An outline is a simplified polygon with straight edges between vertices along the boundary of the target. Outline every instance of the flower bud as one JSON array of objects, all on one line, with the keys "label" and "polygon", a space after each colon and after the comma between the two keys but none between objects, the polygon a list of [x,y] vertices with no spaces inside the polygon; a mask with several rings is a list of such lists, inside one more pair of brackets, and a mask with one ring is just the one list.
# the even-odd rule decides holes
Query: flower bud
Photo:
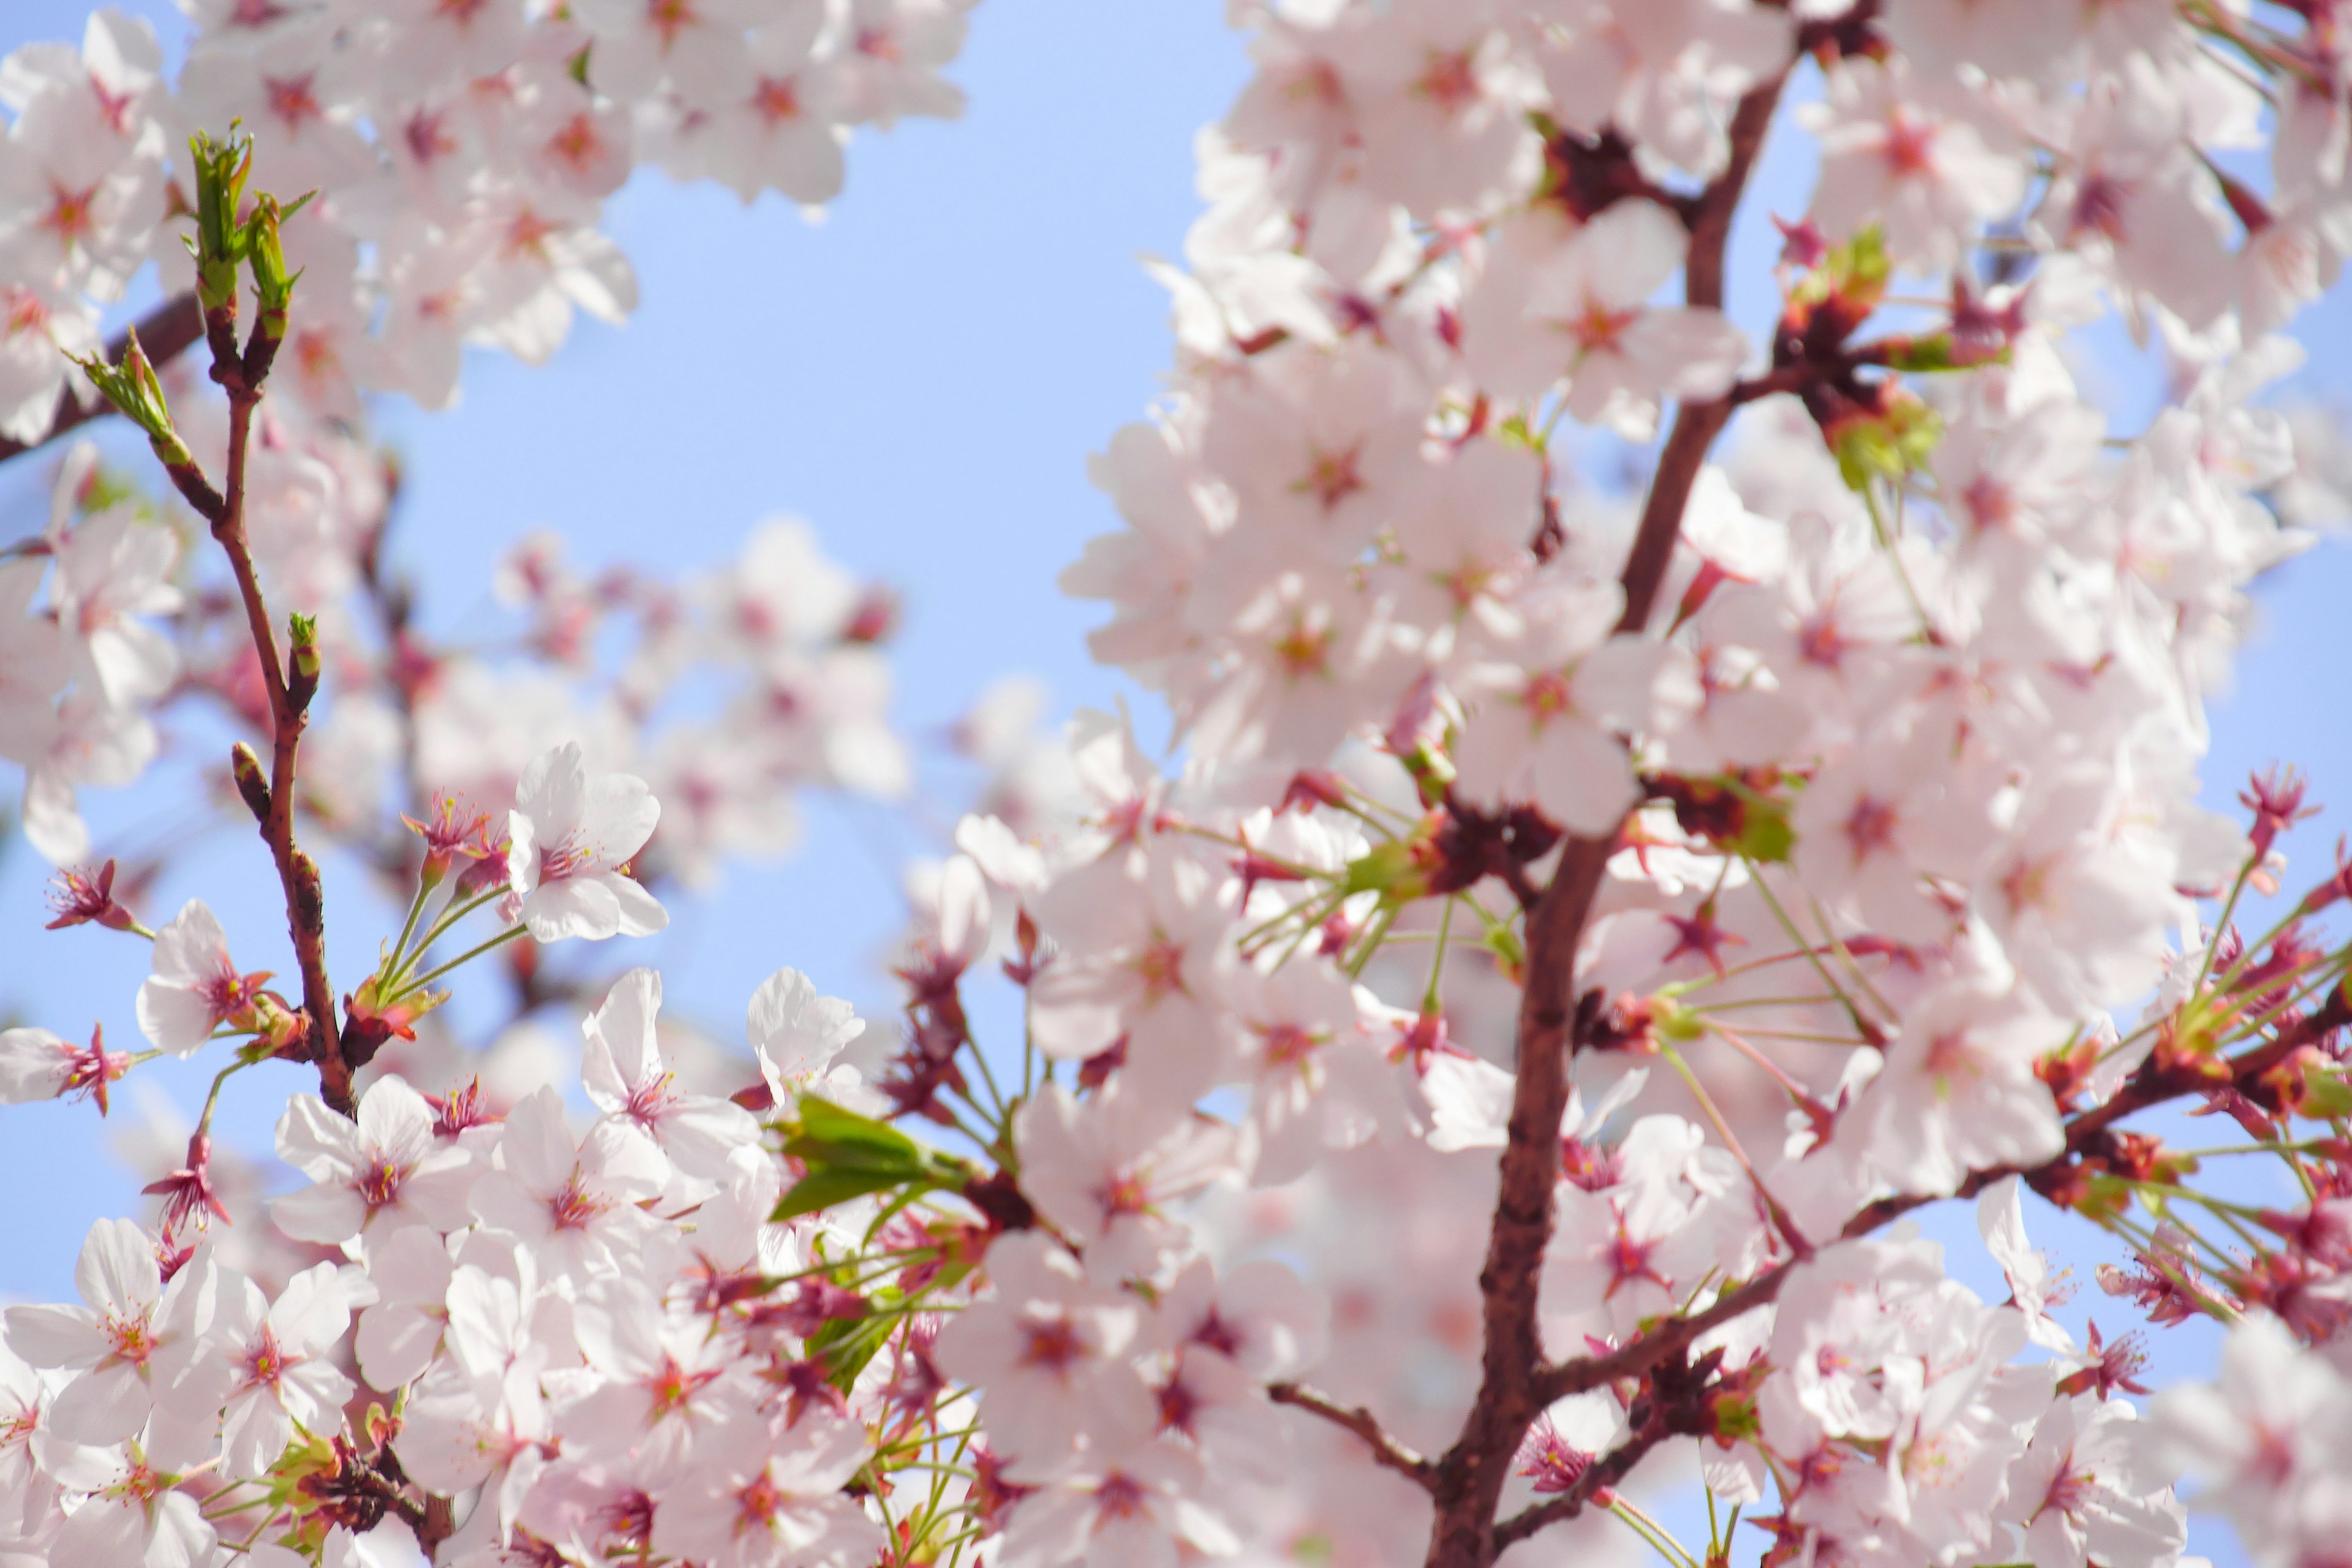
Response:
[{"label": "flower bud", "polygon": [[414,1041],[415,1021],[449,1000],[450,991],[427,989],[412,991],[387,1005],[381,1001],[381,977],[372,975],[358,991],[344,997],[345,1022],[339,1040],[342,1057],[354,1068],[366,1065],[392,1037]]},{"label": "flower bud", "polygon": [[270,789],[257,755],[250,746],[241,741],[232,746],[232,769],[238,793],[257,822],[267,825],[272,805]]},{"label": "flower bud", "polygon": [[110,405],[145,433],[155,454],[184,494],[209,520],[217,515],[222,501],[203,475],[173,423],[159,378],[133,328],[128,331],[121,365],[109,365],[100,354],[74,360]]},{"label": "flower bud", "polygon": [[289,617],[290,648],[288,675],[288,700],[292,711],[298,714],[305,712],[317,691],[320,675],[320,662],[315,618],[297,613]]},{"label": "flower bud", "polygon": [[280,241],[280,226],[312,198],[309,193],[282,211],[274,197],[265,193],[256,198],[254,214],[245,226],[245,238],[258,308],[257,329],[274,342],[284,337],[289,301],[301,273],[288,274]]},{"label": "flower bud", "polygon": [[323,928],[323,900],[320,874],[315,862],[308,854],[298,850],[294,854],[295,880],[293,914],[299,930],[315,932]]}]

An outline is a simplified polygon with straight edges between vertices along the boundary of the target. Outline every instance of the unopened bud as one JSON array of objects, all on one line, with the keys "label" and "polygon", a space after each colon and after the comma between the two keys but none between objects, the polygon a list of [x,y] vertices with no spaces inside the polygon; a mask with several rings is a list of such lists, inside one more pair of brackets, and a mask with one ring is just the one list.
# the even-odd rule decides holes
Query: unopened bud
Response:
[{"label": "unopened bud", "polygon": [[288,701],[296,714],[304,713],[317,692],[320,676],[320,659],[315,618],[297,613],[289,617],[290,649],[288,676]]},{"label": "unopened bud", "polygon": [[1286,812],[1295,809],[1304,812],[1318,806],[1343,806],[1347,798],[1347,786],[1339,775],[1326,770],[1303,770],[1293,776],[1286,788],[1279,809]]},{"label": "unopened bud", "polygon": [[319,931],[323,927],[323,899],[320,875],[315,861],[306,853],[298,850],[294,857],[295,877],[295,913],[299,929],[309,931]]},{"label": "unopened bud", "polygon": [[288,1008],[274,994],[265,992],[256,998],[250,1022],[261,1057],[303,1059],[308,1050],[308,1018],[303,1012]]},{"label": "unopened bud", "polygon": [[282,211],[274,197],[265,193],[256,197],[253,214],[245,226],[244,237],[257,302],[256,329],[248,341],[241,362],[247,385],[257,388],[267,377],[288,331],[289,300],[300,273],[288,274],[280,240],[280,226],[311,199],[310,192]]},{"label": "unopened bud", "polygon": [[272,803],[269,786],[257,754],[247,743],[239,741],[232,746],[232,768],[237,790],[257,823],[266,825],[270,816]]},{"label": "unopened bud", "polygon": [[98,354],[74,360],[113,408],[139,427],[149,438],[151,446],[177,485],[200,510],[206,510],[206,500],[218,503],[173,424],[166,399],[152,363],[145,353],[134,328],[128,331],[120,365],[110,365]]},{"label": "unopened bud", "polygon": [[208,320],[218,313],[233,320],[236,309],[238,270],[249,237],[236,218],[252,161],[252,140],[238,136],[233,124],[229,140],[220,143],[200,130],[190,140],[191,167],[195,184],[194,213],[198,228],[186,243],[197,264],[197,295]]},{"label": "unopened bud", "polygon": [[896,630],[901,612],[898,596],[889,589],[879,584],[872,584],[866,588],[841,636],[844,642],[860,645],[873,645],[886,641]]},{"label": "unopened bud", "polygon": [[257,326],[265,336],[283,339],[287,309],[300,272],[288,274],[280,239],[280,226],[308,204],[314,192],[299,198],[290,207],[281,209],[274,196],[264,193],[256,198],[253,215],[245,225],[246,243],[259,310]]}]

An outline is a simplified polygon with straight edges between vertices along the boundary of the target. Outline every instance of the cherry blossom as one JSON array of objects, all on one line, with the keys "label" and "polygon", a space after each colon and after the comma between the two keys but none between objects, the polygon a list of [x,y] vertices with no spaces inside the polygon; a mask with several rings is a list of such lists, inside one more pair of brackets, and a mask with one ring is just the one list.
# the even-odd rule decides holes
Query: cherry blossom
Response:
[{"label": "cherry blossom", "polygon": [[5,1314],[9,1346],[33,1365],[71,1371],[49,1409],[47,1426],[54,1434],[78,1444],[105,1446],[137,1436],[160,1406],[167,1419],[188,1415],[163,1364],[175,1349],[184,1351],[201,1326],[196,1320],[210,1289],[210,1262],[182,1268],[166,1285],[146,1235],[133,1221],[112,1220],[93,1225],[75,1271],[84,1307],[37,1305],[10,1307]]},{"label": "cherry blossom", "polygon": [[230,960],[226,933],[216,918],[201,900],[192,900],[156,934],[153,951],[154,973],[140,989],[138,1012],[142,1030],[157,1047],[183,1058],[197,1052],[218,1027],[248,1013],[267,975],[240,975]]},{"label": "cherry blossom", "polygon": [[275,1202],[271,1212],[278,1227],[301,1239],[332,1243],[384,1237],[414,1224],[446,1232],[462,1224],[474,1160],[466,1151],[436,1142],[434,1112],[422,1097],[394,1076],[373,1085],[355,1121],[329,1112],[314,1096],[292,1100],[278,1130],[278,1154],[315,1184]]},{"label": "cherry blossom", "polygon": [[642,781],[621,773],[591,778],[583,772],[580,746],[570,742],[533,761],[517,785],[517,805],[509,815],[509,879],[521,903],[520,918],[537,942],[552,942],[573,936],[601,941],[617,934],[644,935],[664,928],[668,919],[656,900],[623,869],[652,834],[659,808]]},{"label": "cherry blossom", "polygon": [[[1063,578],[1106,611],[1089,646],[1165,709],[1084,714],[1058,739],[1034,681],[975,674],[976,700],[928,736],[891,727],[894,596],[828,560],[811,524],[771,517],[721,564],[583,567],[551,530],[507,549],[478,615],[427,614],[383,550],[401,478],[366,427],[382,395],[449,405],[473,347],[548,363],[580,314],[624,320],[639,280],[602,218],[639,163],[814,206],[841,190],[860,126],[955,112],[966,0],[406,0],[369,8],[195,0],[184,64],[119,16],[0,63],[0,429],[14,448],[110,407],[135,420],[163,469],[73,449],[0,578],[0,755],[23,772],[27,839],[61,863],[57,942],[152,940],[137,1053],[30,1022],[0,1033],[0,1101],[97,1100],[155,1207],[91,1232],[72,1305],[13,1306],[0,1352],[0,1558],[66,1563],[323,1563],[1170,1564],[1204,1556],[1469,1567],[1636,1547],[1717,1563],[1734,1505],[1769,1563],[2172,1568],[2191,1506],[2227,1515],[2260,1568],[2319,1568],[2351,1533],[2342,1348],[2352,1324],[2344,865],[2311,862],[2296,832],[2325,790],[2282,768],[2231,793],[2199,769],[2259,576],[2306,546],[2341,484],[2325,416],[2271,406],[2301,352],[2280,331],[2335,283],[2346,251],[2347,53],[2331,7],[1402,0],[1235,5],[1250,76],[1197,149],[1203,212],[1173,265],[1171,374],[1092,467],[1118,519]],[[537,944],[649,936],[737,860],[788,849],[818,788],[900,812],[906,924],[880,951],[905,1021],[868,1027],[856,977],[762,965],[741,1040],[707,1037],[656,971]],[[146,900],[204,867],[121,846],[80,794],[219,746],[194,800],[259,823],[293,967],[237,971],[210,890],[149,933]],[[110,1089],[156,1056],[212,1054],[213,1088],[193,1121]],[[165,303],[141,329],[156,357],[78,358],[152,258]],[[2084,1226],[2113,1244],[2084,1341],[2059,1316]],[[1679,1542],[1648,1500],[1694,1475],[1708,1489],[1709,1540]],[[1913,1216],[1973,1196],[1984,1258],[1946,1256]],[[232,1130],[269,1082],[289,1191]],[[2147,1347],[2198,1317],[2224,1333],[2215,1377]],[[2120,335],[2167,371],[2086,369]],[[1808,205],[1769,214],[1768,163]]]},{"label": "cherry blossom", "polygon": [[583,1023],[586,1037],[582,1072],[590,1100],[606,1115],[607,1124],[633,1130],[649,1138],[688,1174],[715,1179],[726,1171],[733,1150],[752,1143],[759,1129],[749,1112],[726,1100],[682,1092],[674,1087],[676,1075],[661,1050],[655,1023],[662,992],[657,973],[636,968],[621,978],[600,1008]]}]

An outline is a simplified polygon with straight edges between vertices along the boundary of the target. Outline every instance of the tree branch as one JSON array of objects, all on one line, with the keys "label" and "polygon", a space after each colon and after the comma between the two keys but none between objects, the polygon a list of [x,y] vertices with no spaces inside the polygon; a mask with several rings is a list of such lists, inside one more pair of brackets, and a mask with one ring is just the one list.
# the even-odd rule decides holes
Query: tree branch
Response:
[{"label": "tree branch", "polygon": [[1375,1462],[1407,1477],[1425,1490],[1434,1488],[1434,1468],[1431,1462],[1391,1436],[1369,1408],[1343,1406],[1316,1390],[1286,1381],[1267,1385],[1267,1396],[1276,1403],[1307,1411],[1353,1434],[1368,1447]]},{"label": "tree branch", "polygon": [[230,426],[226,469],[219,510],[212,518],[212,532],[229,560],[264,678],[272,720],[272,757],[266,811],[257,808],[261,831],[278,871],[301,980],[310,1055],[320,1072],[321,1099],[345,1116],[356,1114],[352,1067],[341,1052],[323,950],[323,898],[317,864],[296,844],[294,820],[299,751],[314,680],[292,681],[279,654],[245,529],[246,474],[254,411],[261,399],[268,356],[236,353],[232,314],[217,310],[205,330],[214,350],[212,375],[229,395]]},{"label": "tree branch", "polygon": [[[2153,1059],[2137,1069],[2115,1096],[2068,1121],[2064,1151],[2039,1165],[1996,1167],[1972,1173],[1950,1194],[1895,1194],[1865,1205],[1841,1227],[1839,1240],[1862,1238],[1917,1208],[1949,1198],[1966,1200],[2012,1174],[2039,1188],[2093,1157],[2116,1121],[2192,1092],[2207,1081],[2160,1068]],[[1696,1314],[1670,1321],[1612,1352],[1544,1368],[1537,1378],[1538,1398],[1544,1404],[1641,1374],[1683,1351],[1714,1329],[1774,1300],[1795,1259],[1777,1265]],[[2352,1023],[2352,1003],[2339,985],[2321,1007],[2255,1047],[2228,1060],[2231,1082],[2242,1090],[2295,1050]]]},{"label": "tree branch", "polygon": [[[194,294],[180,294],[154,309],[134,328],[152,362],[158,367],[181,354],[205,335],[205,321]],[[61,393],[46,433],[24,443],[0,436],[0,463],[35,449],[91,420],[113,411],[102,397],[85,405],[70,387]],[[109,341],[104,353],[109,363],[120,363],[130,340],[127,332]]]},{"label": "tree branch", "polygon": [[[1458,1439],[1435,1466],[1436,1514],[1426,1560],[1430,1568],[1487,1568],[1500,1548],[1494,1515],[1512,1457],[1547,1400],[1538,1384],[1543,1359],[1537,1313],[1539,1272],[1553,1227],[1560,1123],[1566,1108],[1575,953],[1617,836],[1571,838],[1528,921],[1526,976],[1516,1040],[1517,1076],[1489,1245],[1480,1277],[1485,1333],[1480,1391]],[[1616,631],[1637,634],[1646,626],[1673,552],[1688,498],[1709,447],[1733,412],[1728,397],[1680,408],[1659,461],[1622,575],[1624,604]],[[1693,306],[1721,307],[1724,254],[1733,216],[1778,104],[1785,71],[1744,96],[1732,121],[1730,154],[1724,171],[1704,192],[1692,216],[1685,293]]]}]

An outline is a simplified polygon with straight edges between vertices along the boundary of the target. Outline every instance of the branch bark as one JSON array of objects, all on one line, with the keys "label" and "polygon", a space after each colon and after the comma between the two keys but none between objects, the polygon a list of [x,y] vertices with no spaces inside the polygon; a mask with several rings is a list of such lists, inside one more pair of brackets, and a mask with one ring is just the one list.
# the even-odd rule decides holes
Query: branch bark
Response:
[{"label": "branch bark", "polygon": [[229,563],[262,671],[270,711],[272,752],[267,801],[249,800],[277,869],[301,981],[309,1058],[320,1071],[321,1099],[342,1115],[356,1114],[352,1067],[341,1051],[323,949],[323,896],[317,865],[296,843],[294,817],[299,754],[313,679],[296,687],[280,655],[245,528],[246,479],[254,415],[262,396],[270,354],[236,349],[233,309],[215,311],[197,330],[213,349],[212,376],[230,400],[230,428],[224,485],[215,495],[194,468],[172,474],[184,495],[206,520]]},{"label": "branch bark", "polygon": [[[163,303],[137,323],[135,330],[149,358],[158,367],[185,352],[205,334],[203,315],[194,293],[184,293]],[[21,442],[0,436],[0,463],[31,451],[112,410],[101,397],[84,405],[70,387],[60,394],[47,430],[35,440]],[[120,363],[130,339],[127,332],[109,341],[105,352],[109,363]]]},{"label": "branch bark", "polygon": [[[1516,1040],[1517,1076],[1488,1249],[1480,1277],[1485,1331],[1479,1393],[1459,1438],[1435,1466],[1435,1516],[1426,1561],[1430,1568],[1487,1568],[1502,1546],[1494,1516],[1513,1456],[1547,1400],[1539,1383],[1543,1359],[1537,1310],[1540,1268],[1554,1225],[1559,1128],[1567,1101],[1576,950],[1615,842],[1614,835],[1571,838],[1528,921],[1526,976]],[[1672,556],[1685,509],[1708,448],[1731,416],[1728,396],[1680,408],[1660,458],[1622,577],[1624,599],[1617,632],[1637,635],[1646,627]],[[1691,305],[1721,308],[1724,256],[1733,216],[1779,102],[1785,72],[1747,93],[1734,116],[1727,165],[1702,195],[1690,218],[1692,243],[1685,268],[1685,294]]]},{"label": "branch bark", "polygon": [[1291,1382],[1268,1384],[1266,1394],[1273,1402],[1305,1410],[1353,1434],[1367,1445],[1376,1463],[1405,1476],[1426,1490],[1433,1488],[1433,1468],[1429,1461],[1390,1436],[1369,1408],[1344,1406],[1313,1389]]},{"label": "branch bark", "polygon": [[[2205,1082],[2164,1070],[2152,1061],[2145,1065],[2111,1098],[2069,1121],[2063,1152],[2039,1165],[1995,1167],[1971,1173],[1952,1194],[1895,1194],[1864,1205],[1840,1228],[1839,1240],[1868,1236],[1905,1215],[1937,1201],[1971,1199],[1997,1182],[2015,1174],[2032,1186],[2063,1174],[2097,1152],[2108,1130],[2120,1120],[2182,1097]],[[1536,1379],[1536,1396],[1541,1407],[1569,1395],[1643,1375],[1721,1325],[1774,1300],[1795,1260],[1776,1265],[1695,1314],[1673,1320],[1613,1351],[1545,1368]],[[2339,985],[2322,1006],[2240,1056],[2226,1058],[2231,1082],[2242,1091],[2300,1047],[2318,1042],[2334,1031],[2352,1025],[2352,1003]]]}]

